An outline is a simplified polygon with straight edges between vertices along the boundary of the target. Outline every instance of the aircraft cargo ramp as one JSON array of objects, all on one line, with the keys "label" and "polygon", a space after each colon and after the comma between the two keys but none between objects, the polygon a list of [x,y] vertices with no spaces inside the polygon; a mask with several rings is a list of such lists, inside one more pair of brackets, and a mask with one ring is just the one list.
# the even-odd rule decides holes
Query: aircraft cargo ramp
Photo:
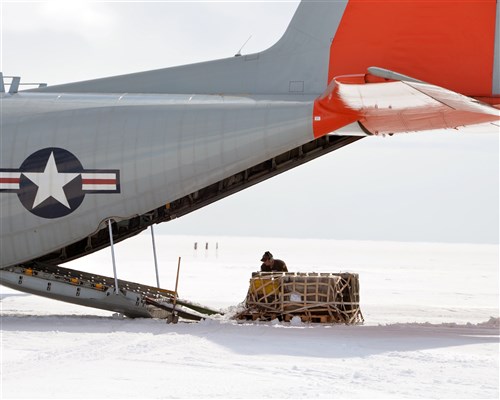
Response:
[{"label": "aircraft cargo ramp", "polygon": [[175,292],[168,290],[117,279],[118,290],[115,290],[115,282],[114,278],[84,272],[41,263],[32,263],[28,265],[18,265],[0,270],[0,284],[13,289],[57,300],[94,308],[117,312],[131,318],[161,318],[170,319],[173,315],[174,309],[177,316],[188,320],[201,320],[207,316],[219,313],[219,311],[214,310],[176,298]]}]

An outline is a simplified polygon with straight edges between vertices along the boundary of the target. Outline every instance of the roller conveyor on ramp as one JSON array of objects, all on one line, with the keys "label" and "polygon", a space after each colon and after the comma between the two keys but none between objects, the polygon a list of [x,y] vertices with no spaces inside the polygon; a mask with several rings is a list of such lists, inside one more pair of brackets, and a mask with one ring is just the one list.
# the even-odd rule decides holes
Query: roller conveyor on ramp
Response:
[{"label": "roller conveyor on ramp", "polygon": [[36,262],[25,265],[13,266],[0,270],[0,284],[13,289],[53,299],[89,307],[116,312],[132,318],[142,317],[147,318],[160,318],[171,319],[175,308],[175,314],[182,318],[190,320],[199,320],[221,312],[183,300],[175,298],[175,292],[168,290],[118,279],[118,290],[115,290],[115,278],[104,276]]}]

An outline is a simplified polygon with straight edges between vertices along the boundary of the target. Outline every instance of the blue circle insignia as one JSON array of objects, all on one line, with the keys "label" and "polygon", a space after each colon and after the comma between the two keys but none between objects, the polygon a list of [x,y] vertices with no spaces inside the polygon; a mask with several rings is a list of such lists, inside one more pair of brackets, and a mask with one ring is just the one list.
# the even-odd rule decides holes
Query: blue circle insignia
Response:
[{"label": "blue circle insignia", "polygon": [[84,198],[85,194],[82,190],[82,177],[83,167],[79,160],[70,152],[64,149],[54,147],[42,149],[30,155],[22,164],[19,170],[21,174],[19,184],[18,198],[26,209],[37,216],[45,218],[58,218],[70,214],[79,207]]}]

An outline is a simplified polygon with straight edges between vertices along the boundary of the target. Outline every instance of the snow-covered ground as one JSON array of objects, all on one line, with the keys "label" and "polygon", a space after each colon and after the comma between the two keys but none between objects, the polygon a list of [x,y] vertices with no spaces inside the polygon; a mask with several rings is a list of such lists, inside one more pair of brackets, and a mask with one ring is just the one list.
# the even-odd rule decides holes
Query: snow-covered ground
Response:
[{"label": "snow-covered ground", "polygon": [[[366,324],[359,326],[279,323],[240,323],[223,316],[197,323],[166,324],[161,320],[114,318],[112,313],[54,301],[1,288],[1,368],[1,398],[388,398],[499,398],[499,249],[497,245],[408,243],[261,238],[156,236],[161,287],[174,289],[178,257],[182,256],[179,289],[182,298],[229,311],[245,298],[251,272],[258,269],[261,254],[267,250],[286,261],[291,271],[339,272],[343,270],[360,274],[361,305]],[[150,235],[144,234],[115,246],[119,278],[152,285],[156,284]],[[69,264],[65,267],[112,276],[111,254],[108,249]]]}]

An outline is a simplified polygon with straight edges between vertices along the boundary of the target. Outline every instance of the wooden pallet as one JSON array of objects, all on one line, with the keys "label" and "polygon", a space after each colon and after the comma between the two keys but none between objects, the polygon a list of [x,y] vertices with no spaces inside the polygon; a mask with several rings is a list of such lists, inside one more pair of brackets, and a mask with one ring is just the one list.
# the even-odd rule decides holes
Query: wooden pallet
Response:
[{"label": "wooden pallet", "polygon": [[289,321],[295,316],[299,316],[303,322],[322,323],[340,323],[351,324],[360,323],[364,321],[359,305],[359,282],[357,274],[341,273],[342,274],[324,273],[254,273],[250,282],[250,286],[245,302],[246,310],[236,316],[236,319],[271,321],[276,318],[285,322]]}]

